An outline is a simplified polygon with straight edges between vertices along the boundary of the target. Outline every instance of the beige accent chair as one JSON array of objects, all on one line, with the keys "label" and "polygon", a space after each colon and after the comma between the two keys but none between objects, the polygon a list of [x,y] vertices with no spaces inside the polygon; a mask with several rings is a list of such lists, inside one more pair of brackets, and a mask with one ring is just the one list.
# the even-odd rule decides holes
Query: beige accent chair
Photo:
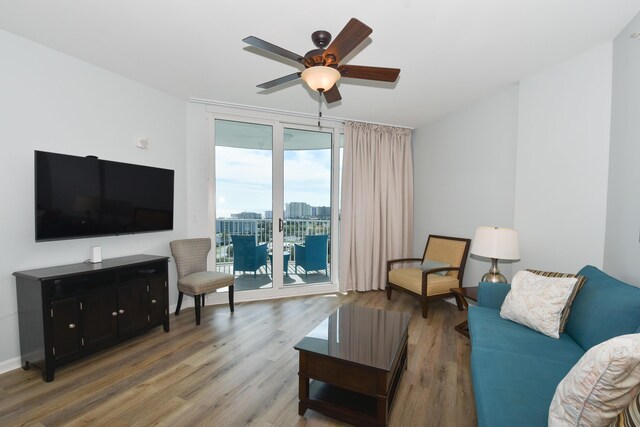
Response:
[{"label": "beige accent chair", "polygon": [[[391,299],[392,289],[404,292],[420,300],[422,308],[422,317],[427,319],[428,304],[431,300],[440,299],[454,296],[450,289],[462,286],[463,276],[471,240],[469,239],[434,235],[430,235],[426,244],[423,258],[410,258],[396,259],[387,261],[387,280],[386,285],[387,299]],[[428,269],[418,267],[408,268],[404,266],[408,263],[422,262],[423,267],[428,260],[450,265],[447,267],[443,267]],[[401,264],[401,268],[393,268],[395,264]],[[439,275],[445,271],[446,275]]]},{"label": "beige accent chair", "polygon": [[234,311],[233,293],[234,289],[234,276],[230,274],[212,271],[207,271],[207,256],[211,249],[211,238],[196,238],[192,239],[175,240],[170,242],[171,252],[175,260],[178,276],[177,286],[179,293],[175,316],[179,315],[184,293],[192,295],[195,301],[195,307],[196,325],[200,325],[201,305],[205,306],[205,295],[225,286],[229,288],[228,294],[230,311]]}]

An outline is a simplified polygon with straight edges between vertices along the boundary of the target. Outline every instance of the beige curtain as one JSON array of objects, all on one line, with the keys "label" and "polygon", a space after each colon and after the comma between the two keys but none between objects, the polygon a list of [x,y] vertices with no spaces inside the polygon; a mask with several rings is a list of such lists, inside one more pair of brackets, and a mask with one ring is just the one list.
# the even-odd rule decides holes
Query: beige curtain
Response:
[{"label": "beige curtain", "polygon": [[341,291],[363,291],[384,289],[386,281],[386,260],[411,256],[413,225],[413,175],[411,145],[411,130],[386,126],[353,122],[346,122],[345,127],[345,143],[343,156],[339,278]]}]

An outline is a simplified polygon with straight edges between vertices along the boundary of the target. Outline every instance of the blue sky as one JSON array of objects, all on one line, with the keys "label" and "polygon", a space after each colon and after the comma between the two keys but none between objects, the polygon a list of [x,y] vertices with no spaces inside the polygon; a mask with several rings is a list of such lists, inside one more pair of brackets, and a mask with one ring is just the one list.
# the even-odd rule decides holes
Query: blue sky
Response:
[{"label": "blue sky", "polygon": [[[267,210],[271,210],[272,184],[272,151],[216,146],[216,217],[229,217],[231,213],[246,211],[262,213]],[[331,168],[331,149],[321,150],[285,150],[284,181],[284,202],[305,202],[313,206],[330,206]]]}]

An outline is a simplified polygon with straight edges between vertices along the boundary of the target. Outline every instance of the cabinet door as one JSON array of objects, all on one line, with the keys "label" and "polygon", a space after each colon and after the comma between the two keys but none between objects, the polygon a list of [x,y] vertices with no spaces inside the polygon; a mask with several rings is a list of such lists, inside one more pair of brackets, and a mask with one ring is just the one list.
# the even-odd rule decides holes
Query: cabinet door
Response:
[{"label": "cabinet door", "polygon": [[120,285],[118,288],[118,313],[119,335],[126,335],[143,329],[147,326],[149,310],[148,308],[147,285],[147,280],[139,280]]},{"label": "cabinet door", "polygon": [[85,347],[89,348],[102,345],[116,339],[118,335],[118,322],[117,299],[117,294],[115,289],[98,291],[93,292],[83,297],[82,320],[84,343]]},{"label": "cabinet door", "polygon": [[148,282],[149,290],[149,321],[151,325],[163,323],[166,315],[167,306],[166,297],[166,282],[164,277],[150,279]]},{"label": "cabinet door", "polygon": [[60,359],[77,353],[80,349],[80,343],[78,315],[78,303],[77,298],[73,297],[51,302],[52,313],[53,351],[55,359]]}]

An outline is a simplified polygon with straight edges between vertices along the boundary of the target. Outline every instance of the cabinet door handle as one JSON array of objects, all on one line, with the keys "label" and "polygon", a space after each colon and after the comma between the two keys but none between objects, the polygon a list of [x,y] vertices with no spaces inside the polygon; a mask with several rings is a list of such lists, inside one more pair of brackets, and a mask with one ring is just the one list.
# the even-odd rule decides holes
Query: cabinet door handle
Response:
[{"label": "cabinet door handle", "polygon": [[119,314],[118,313],[114,311],[113,313],[112,311],[112,316],[115,317]]},{"label": "cabinet door handle", "polygon": [[157,300],[156,299],[152,299],[151,302],[152,304],[156,304]]},{"label": "cabinet door handle", "polygon": [[70,328],[68,329],[73,329],[77,326],[75,324],[71,323],[70,323],[68,327]]},{"label": "cabinet door handle", "polygon": [[124,314],[125,311],[122,309],[121,309],[117,312],[120,314]]}]

